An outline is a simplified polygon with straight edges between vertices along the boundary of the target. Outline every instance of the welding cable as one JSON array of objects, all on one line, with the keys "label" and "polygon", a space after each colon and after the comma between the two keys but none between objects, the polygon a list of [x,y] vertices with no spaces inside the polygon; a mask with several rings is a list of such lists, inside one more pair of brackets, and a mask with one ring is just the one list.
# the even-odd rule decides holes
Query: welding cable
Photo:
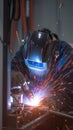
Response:
[{"label": "welding cable", "polygon": [[22,17],[21,15],[22,19],[22,24],[24,35],[26,35],[27,31],[31,31],[32,32],[34,28],[34,24],[33,15],[33,0],[22,0],[21,3],[22,1],[21,6],[21,13]]},{"label": "welding cable", "polygon": [[[17,21],[19,20],[20,16],[20,0],[14,2],[13,0],[13,8],[14,10],[12,16],[13,20],[12,33],[10,41],[10,50],[11,54],[12,54],[14,46],[15,39],[16,35]],[[14,13],[14,11],[15,11],[15,12]]]},{"label": "welding cable", "polygon": [[30,30],[30,0],[26,0],[26,18],[27,28],[27,32],[31,31]]},{"label": "welding cable", "polygon": [[16,21],[18,21],[20,17],[20,0],[17,0],[15,3],[15,11],[13,19]]},{"label": "welding cable", "polygon": [[15,39],[16,35],[16,33],[17,21],[14,21],[13,24],[12,33],[10,43],[10,50],[11,54],[12,54],[14,46]]},{"label": "welding cable", "polygon": [[22,24],[24,34],[25,36],[27,32],[27,28],[26,17],[26,10],[25,12],[26,8],[26,1],[25,0],[21,0],[21,12]]},{"label": "welding cable", "polygon": [[30,31],[33,32],[34,28],[34,15],[33,12],[34,14],[33,5],[33,0],[30,0]]},{"label": "welding cable", "polygon": [[18,21],[20,17],[20,0],[9,0],[9,4],[10,12],[10,22],[11,24],[13,20]]},{"label": "welding cable", "polygon": [[15,10],[15,0],[9,0],[10,13],[10,22],[11,24],[14,18]]}]

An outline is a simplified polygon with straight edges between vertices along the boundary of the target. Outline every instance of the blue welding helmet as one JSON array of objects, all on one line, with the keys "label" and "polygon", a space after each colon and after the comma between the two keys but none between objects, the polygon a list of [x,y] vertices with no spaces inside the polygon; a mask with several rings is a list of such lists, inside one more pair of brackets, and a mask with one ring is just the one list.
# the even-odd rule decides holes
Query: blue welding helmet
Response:
[{"label": "blue welding helmet", "polygon": [[42,31],[38,30],[39,31],[35,31],[31,34],[28,34],[25,39],[24,50],[24,61],[30,72],[31,76],[35,76],[35,75],[40,77],[45,76],[45,75],[47,72],[47,61],[46,57],[48,56],[46,56],[48,41],[49,37],[48,33],[46,33]]}]

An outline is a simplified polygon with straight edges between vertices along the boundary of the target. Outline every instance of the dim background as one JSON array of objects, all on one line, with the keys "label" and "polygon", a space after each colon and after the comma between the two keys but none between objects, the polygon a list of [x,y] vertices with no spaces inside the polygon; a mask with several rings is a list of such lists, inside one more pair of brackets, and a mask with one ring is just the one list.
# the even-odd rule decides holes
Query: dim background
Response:
[{"label": "dim background", "polygon": [[[57,34],[58,34],[59,38],[66,41],[67,42],[73,46],[73,0],[34,0],[34,29],[41,28],[47,28],[49,29],[53,32]],[[2,121],[2,93],[2,73],[3,65],[2,67],[3,57],[3,51],[2,49],[3,47],[0,41],[0,125]],[[0,0],[0,37],[3,38],[3,0]],[[18,45],[17,43],[15,46],[15,52]]]}]

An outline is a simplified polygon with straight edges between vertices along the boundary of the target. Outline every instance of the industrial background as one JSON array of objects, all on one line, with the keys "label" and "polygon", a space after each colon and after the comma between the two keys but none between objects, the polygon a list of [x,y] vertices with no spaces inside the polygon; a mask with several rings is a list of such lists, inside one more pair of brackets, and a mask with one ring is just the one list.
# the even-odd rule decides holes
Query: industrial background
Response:
[{"label": "industrial background", "polygon": [[[53,32],[57,33],[58,35],[61,39],[66,41],[73,46],[73,0],[34,0],[33,12],[34,16],[34,29],[41,28],[43,27],[48,28]],[[3,45],[1,40],[3,39],[3,0],[0,0],[0,129],[2,125],[2,97],[3,99],[2,95],[3,77]],[[22,43],[18,44],[18,41],[16,41],[14,47],[14,55],[15,53],[18,49],[21,44]],[[21,20],[19,20],[19,24],[20,26],[18,28],[21,35],[22,35],[21,32],[21,23],[20,25]]]},{"label": "industrial background", "polygon": [[[39,0],[34,0],[33,3],[33,12],[32,16],[33,20],[31,20],[33,28],[34,29],[48,28],[49,29],[53,32],[57,34],[58,34],[59,38],[62,40],[67,41],[72,47],[73,45],[73,25],[72,27],[73,21],[72,13],[73,11],[73,1],[71,0],[72,1],[66,0],[68,1],[62,0],[41,0],[43,1]],[[16,39],[14,45],[13,53],[12,53],[14,57],[15,52],[19,49],[20,45],[24,43],[20,42],[22,43],[19,43],[19,39],[23,38],[24,37],[22,33],[22,28],[21,17],[19,21],[18,20],[17,31],[18,29],[17,38],[18,36],[18,32],[19,34],[19,38]],[[28,13],[27,12],[27,17],[30,17]],[[25,22],[24,23],[25,25]]]}]

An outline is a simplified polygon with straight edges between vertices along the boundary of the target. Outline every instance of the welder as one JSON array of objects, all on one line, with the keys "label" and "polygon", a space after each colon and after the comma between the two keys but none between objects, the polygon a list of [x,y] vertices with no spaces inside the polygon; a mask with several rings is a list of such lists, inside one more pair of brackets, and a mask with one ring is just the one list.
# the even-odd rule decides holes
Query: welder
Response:
[{"label": "welder", "polygon": [[47,92],[48,101],[49,100],[51,99],[52,102],[54,102],[55,106],[56,109],[60,111],[64,111],[68,112],[73,111],[73,101],[72,103],[73,97],[73,78],[72,80],[73,74],[73,50],[71,46],[67,43],[64,41],[60,40],[60,39],[56,34],[51,32],[49,29],[43,28],[44,29],[36,30],[32,33],[28,32],[25,38],[25,40],[24,45],[21,46],[19,51],[17,52],[12,60],[11,64],[12,76],[12,83],[11,85],[13,86],[19,84],[17,85],[22,85],[22,86],[24,93],[28,93],[25,95],[29,95],[29,92],[33,92],[33,89],[34,91],[36,87],[38,91],[43,87],[44,89],[44,85]]}]

